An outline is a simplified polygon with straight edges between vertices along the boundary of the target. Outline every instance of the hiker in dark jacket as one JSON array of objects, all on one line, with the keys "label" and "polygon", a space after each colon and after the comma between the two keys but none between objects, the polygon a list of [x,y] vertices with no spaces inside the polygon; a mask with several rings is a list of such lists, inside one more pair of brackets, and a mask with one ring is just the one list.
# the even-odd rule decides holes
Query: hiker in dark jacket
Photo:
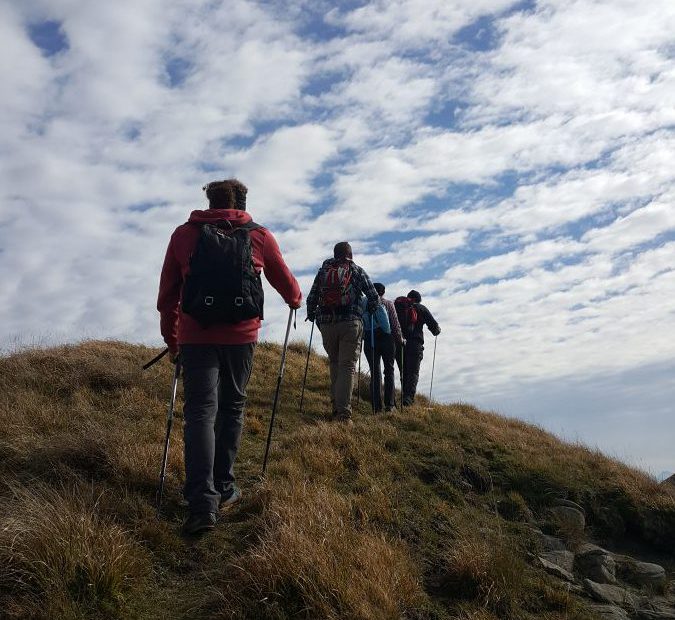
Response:
[{"label": "hiker in dark jacket", "polygon": [[373,313],[379,305],[379,296],[366,272],[359,266],[353,262],[351,245],[346,242],[340,242],[334,246],[334,258],[325,260],[315,278],[310,292],[307,298],[307,320],[315,321],[322,335],[323,344],[329,358],[330,368],[332,415],[333,419],[351,424],[351,399],[355,369],[360,349],[363,331],[361,299],[364,294],[367,299],[367,311]]},{"label": "hiker in dark jacket", "polygon": [[[374,283],[374,287],[380,296],[381,307],[376,311],[373,322],[369,313],[365,312],[363,316],[364,328],[364,347],[370,370],[371,381],[370,390],[374,413],[382,411],[383,398],[381,393],[382,385],[382,376],[380,360],[382,360],[384,367],[384,408],[386,413],[395,410],[394,362],[397,344],[402,344],[403,340],[400,326],[393,302],[384,298],[385,286],[380,283]],[[365,300],[362,300],[362,309],[365,309]],[[375,328],[374,334],[371,333],[373,323]],[[374,340],[374,351],[372,344]]]},{"label": "hiker in dark jacket", "polygon": [[397,344],[396,359],[402,378],[402,405],[407,406],[413,405],[419,378],[419,369],[423,358],[424,342],[423,328],[425,325],[434,336],[440,335],[441,329],[429,310],[421,302],[421,294],[415,290],[411,290],[407,296],[407,302],[398,303],[406,298],[397,298],[395,305],[406,345]]},{"label": "hiker in dark jacket", "polygon": [[[284,262],[278,244],[270,231],[254,224],[246,209],[247,188],[235,178],[210,184],[205,187],[209,209],[192,211],[188,222],[178,227],[171,236],[162,270],[157,307],[161,315],[161,332],[174,360],[179,356],[182,367],[184,387],[185,498],[188,502],[189,514],[182,528],[185,534],[194,534],[214,528],[218,510],[239,500],[240,491],[235,484],[234,465],[241,439],[247,385],[251,372],[254,349],[261,323],[261,314],[235,322],[217,322],[205,326],[193,316],[183,310],[186,294],[185,281],[191,273],[191,259],[203,237],[205,225],[218,223],[223,235],[243,227],[248,228],[252,253],[252,266],[258,281],[261,270],[291,308],[300,308],[302,296],[298,283]],[[213,297],[203,297],[206,306],[213,305]],[[234,297],[234,306],[241,306],[241,297]]]}]

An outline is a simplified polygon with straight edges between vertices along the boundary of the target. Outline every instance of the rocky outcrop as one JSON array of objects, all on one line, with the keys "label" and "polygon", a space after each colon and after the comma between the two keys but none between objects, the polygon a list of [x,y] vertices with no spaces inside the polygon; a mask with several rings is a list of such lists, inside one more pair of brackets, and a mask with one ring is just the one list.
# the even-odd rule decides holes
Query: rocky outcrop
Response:
[{"label": "rocky outcrop", "polygon": [[593,598],[599,602],[634,609],[637,602],[634,596],[624,588],[614,585],[597,583],[588,579],[584,579],[584,587],[587,593]]},{"label": "rocky outcrop", "polygon": [[665,568],[657,564],[638,561],[630,557],[616,555],[614,558],[616,565],[616,574],[624,581],[637,586],[645,586],[657,588],[663,586],[666,580]]},{"label": "rocky outcrop", "polygon": [[568,539],[580,539],[583,535],[585,527],[585,517],[582,511],[573,507],[565,505],[566,506],[555,506],[550,509],[551,520],[559,531]]},{"label": "rocky outcrop", "polygon": [[543,568],[550,574],[560,579],[570,582],[574,582],[575,578],[571,571],[569,571],[562,567],[558,564],[547,559],[541,554],[538,558]]},{"label": "rocky outcrop", "polygon": [[545,534],[539,528],[531,528],[540,546],[544,552],[557,551],[565,551],[566,549],[565,543],[559,538]]},{"label": "rocky outcrop", "polygon": [[590,608],[599,619],[604,620],[630,620],[630,618],[626,611],[621,608],[614,605],[592,605]]},{"label": "rocky outcrop", "polygon": [[[538,549],[542,549],[535,557],[540,567],[549,574],[564,582],[561,586],[571,595],[586,596],[595,602],[589,607],[595,617],[611,620],[675,620],[675,590],[669,586],[666,571],[662,566],[627,556],[613,553],[595,544],[583,543],[585,535],[585,514],[582,507],[568,500],[559,500],[548,512],[547,526],[552,526],[566,540],[548,535],[533,526],[532,530],[538,540]],[[656,515],[653,522],[645,518],[643,526],[656,528],[661,525],[660,516]],[[675,490],[675,478],[672,485]]]},{"label": "rocky outcrop", "polygon": [[575,556],[572,552],[565,550],[555,550],[540,554],[540,557],[558,566],[568,572],[572,573],[574,568],[574,562]]},{"label": "rocky outcrop", "polygon": [[574,567],[580,574],[594,582],[605,584],[616,584],[616,568],[614,559],[611,553],[593,544],[587,543],[580,547],[574,559]]}]

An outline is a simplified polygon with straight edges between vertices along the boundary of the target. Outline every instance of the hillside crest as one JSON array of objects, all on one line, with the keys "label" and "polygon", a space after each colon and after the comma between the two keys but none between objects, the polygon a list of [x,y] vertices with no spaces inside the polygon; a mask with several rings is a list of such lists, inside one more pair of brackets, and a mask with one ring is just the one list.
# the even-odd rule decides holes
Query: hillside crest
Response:
[{"label": "hillside crest", "polygon": [[267,478],[258,478],[281,350],[275,345],[261,342],[256,349],[242,449],[237,472],[244,500],[225,514],[213,534],[198,540],[181,540],[182,432],[178,423],[172,436],[163,519],[157,520],[154,507],[171,373],[166,361],[143,373],[139,368],[158,351],[126,342],[95,342],[22,352],[0,359],[0,465],[2,472],[0,547],[0,606],[8,618],[321,618],[514,619],[669,618],[675,615],[675,498],[668,485],[586,447],[565,443],[536,427],[461,404],[421,403],[402,412],[373,416],[369,409],[365,379],[353,429],[325,421],[330,408],[326,359],[312,354],[302,416],[297,411],[307,348],[297,342],[290,346]]}]

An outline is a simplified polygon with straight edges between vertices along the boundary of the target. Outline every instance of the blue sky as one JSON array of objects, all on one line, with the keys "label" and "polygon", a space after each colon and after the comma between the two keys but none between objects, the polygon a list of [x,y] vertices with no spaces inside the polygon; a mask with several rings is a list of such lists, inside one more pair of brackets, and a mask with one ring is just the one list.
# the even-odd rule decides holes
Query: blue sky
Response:
[{"label": "blue sky", "polygon": [[[656,473],[674,470],[675,329],[675,137],[674,4],[669,0],[541,0],[394,0],[369,2],[122,0],[104,5],[74,0],[31,0],[0,5],[2,97],[0,104],[0,210],[1,348],[105,337],[160,344],[155,303],[158,274],[169,234],[194,209],[204,207],[203,183],[236,175],[249,186],[249,211],[274,231],[306,294],[316,268],[338,240],[351,240],[359,263],[394,296],[416,287],[442,326],[433,391],[439,400],[471,402],[531,420],[566,437],[581,441]],[[285,325],[283,305],[269,292],[263,338],[280,339]],[[424,361],[420,389],[429,389],[430,351]],[[295,337],[306,340],[309,328],[302,324]]]}]

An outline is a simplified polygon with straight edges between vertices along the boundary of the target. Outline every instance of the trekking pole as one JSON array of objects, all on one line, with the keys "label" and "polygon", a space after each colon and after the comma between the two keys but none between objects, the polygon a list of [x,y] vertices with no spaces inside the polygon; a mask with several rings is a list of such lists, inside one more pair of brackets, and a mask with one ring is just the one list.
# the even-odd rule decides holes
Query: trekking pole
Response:
[{"label": "trekking pole", "polygon": [[288,321],[281,359],[273,405],[272,412],[268,434],[264,456],[262,471],[262,476],[265,475],[267,464],[274,422],[278,405],[281,385],[285,367],[285,362],[291,325],[293,316],[294,309],[291,308],[289,314]]},{"label": "trekking pole", "polygon": [[301,396],[299,408],[299,412],[301,415],[303,406],[305,387],[307,378],[311,349],[313,334],[315,324],[313,320],[310,334],[306,364],[302,386]]},{"label": "trekking pole", "polygon": [[375,351],[374,340],[375,318],[375,314],[374,311],[371,315],[371,403],[373,415],[375,412]]},{"label": "trekking pole", "polygon": [[361,367],[361,360],[363,348],[363,338],[361,338],[359,352],[358,366],[357,383],[357,408],[360,404],[360,389]]},{"label": "trekking pole", "polygon": [[164,350],[151,360],[145,364],[143,365],[142,369],[145,370],[149,369],[152,366],[159,361],[169,352],[169,348],[165,348]]},{"label": "trekking pole", "polygon": [[170,399],[167,415],[167,425],[162,459],[160,472],[159,485],[157,493],[157,516],[160,517],[166,472],[168,457],[170,437],[173,423],[175,402],[176,398],[178,382],[181,370],[181,364],[179,359],[175,363],[175,368]]},{"label": "trekking pole", "polygon": [[401,410],[403,413],[404,403],[403,404],[404,397],[404,370],[405,348],[405,341],[401,345],[401,359],[400,374],[401,396],[401,400],[400,402],[401,406]]},{"label": "trekking pole", "polygon": [[432,363],[431,384],[430,382],[429,400],[431,404],[432,391],[433,385],[433,381],[435,365],[436,350],[437,342],[437,336],[435,336],[434,347],[433,359]]}]

